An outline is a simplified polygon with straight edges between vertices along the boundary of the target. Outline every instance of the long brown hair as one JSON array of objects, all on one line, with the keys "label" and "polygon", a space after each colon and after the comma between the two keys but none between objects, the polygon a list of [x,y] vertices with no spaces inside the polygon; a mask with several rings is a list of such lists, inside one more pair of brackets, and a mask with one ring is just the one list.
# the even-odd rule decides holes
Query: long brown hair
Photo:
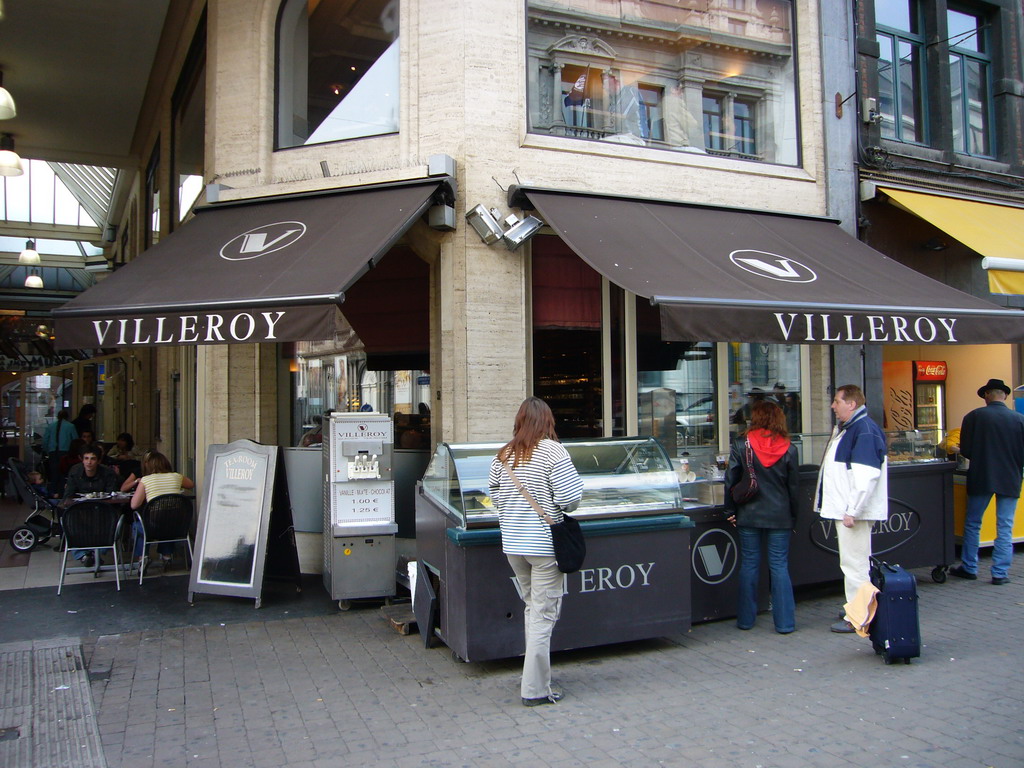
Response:
[{"label": "long brown hair", "polygon": [[172,465],[165,455],[157,451],[150,451],[144,458],[142,464],[143,472],[145,475],[165,473],[169,473],[173,471]]},{"label": "long brown hair", "polygon": [[550,407],[541,399],[534,397],[524,399],[515,418],[512,439],[499,450],[498,457],[504,464],[511,455],[513,467],[529,461],[536,446],[542,439],[558,440],[555,430],[554,418]]},{"label": "long brown hair", "polygon": [[751,418],[747,433],[756,429],[763,429],[780,438],[788,438],[789,434],[785,414],[781,407],[775,403],[767,400],[761,400],[754,403],[751,409]]}]

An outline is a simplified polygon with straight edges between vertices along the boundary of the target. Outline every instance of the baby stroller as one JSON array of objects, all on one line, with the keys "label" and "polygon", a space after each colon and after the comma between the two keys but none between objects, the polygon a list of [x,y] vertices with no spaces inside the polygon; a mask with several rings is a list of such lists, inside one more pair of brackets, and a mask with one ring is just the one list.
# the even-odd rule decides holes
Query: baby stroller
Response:
[{"label": "baby stroller", "polygon": [[32,511],[24,523],[11,533],[11,545],[18,552],[28,552],[53,537],[59,537],[61,533],[58,511],[59,501],[47,497],[32,486],[27,479],[25,465],[17,459],[11,458],[7,460],[9,471],[16,491],[22,502],[31,507]]}]

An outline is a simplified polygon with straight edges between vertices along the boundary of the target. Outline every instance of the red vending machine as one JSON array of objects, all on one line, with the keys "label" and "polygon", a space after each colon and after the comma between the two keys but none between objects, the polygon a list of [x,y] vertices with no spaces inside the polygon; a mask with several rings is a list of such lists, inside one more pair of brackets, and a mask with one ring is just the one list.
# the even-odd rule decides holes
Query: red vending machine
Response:
[{"label": "red vending machine", "polygon": [[883,363],[883,380],[885,393],[885,430],[942,430],[946,429],[945,414],[945,382],[947,374],[947,367],[945,361],[892,361]]},{"label": "red vending machine", "polygon": [[947,375],[947,367],[945,361],[914,361],[914,423],[916,428],[922,430],[945,430],[945,382]]}]

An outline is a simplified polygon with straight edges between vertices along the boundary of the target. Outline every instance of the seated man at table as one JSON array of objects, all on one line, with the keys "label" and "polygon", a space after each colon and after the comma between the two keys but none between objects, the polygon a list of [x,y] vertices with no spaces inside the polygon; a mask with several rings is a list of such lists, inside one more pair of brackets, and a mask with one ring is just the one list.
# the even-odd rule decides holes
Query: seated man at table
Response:
[{"label": "seated man at table", "polygon": [[[69,472],[63,497],[65,501],[71,500],[75,495],[89,493],[111,493],[118,490],[119,483],[116,473],[109,467],[100,464],[101,450],[93,443],[82,449],[81,463],[74,465]],[[91,567],[95,564],[93,552],[89,550],[73,550],[73,557],[83,562],[84,567]]]}]

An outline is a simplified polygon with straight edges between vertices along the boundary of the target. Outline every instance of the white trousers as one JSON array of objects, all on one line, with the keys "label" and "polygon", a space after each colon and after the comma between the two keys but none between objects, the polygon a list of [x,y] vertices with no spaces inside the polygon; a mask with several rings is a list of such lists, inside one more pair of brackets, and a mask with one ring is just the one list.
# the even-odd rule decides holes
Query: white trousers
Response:
[{"label": "white trousers", "polygon": [[513,555],[508,553],[507,558],[519,583],[525,604],[524,613],[526,646],[521,684],[521,697],[526,698],[541,698],[551,694],[550,657],[550,640],[555,624],[559,618],[563,588],[563,574],[559,571],[554,557]]},{"label": "white trousers", "polygon": [[869,574],[871,550],[871,532],[874,521],[856,520],[852,528],[845,527],[841,519],[835,521],[837,534],[840,564],[844,579],[846,602],[852,602],[861,584],[869,580]]}]

